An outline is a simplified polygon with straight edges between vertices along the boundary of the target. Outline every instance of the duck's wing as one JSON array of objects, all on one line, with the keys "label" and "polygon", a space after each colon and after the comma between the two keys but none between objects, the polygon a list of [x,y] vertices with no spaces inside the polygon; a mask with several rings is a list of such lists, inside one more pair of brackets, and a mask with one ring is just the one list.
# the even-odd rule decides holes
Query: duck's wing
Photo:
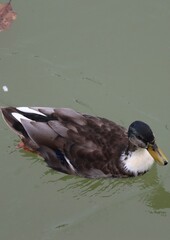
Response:
[{"label": "duck's wing", "polygon": [[2,108],[2,112],[5,120],[8,124],[22,139],[28,148],[30,148],[40,153],[47,162],[49,166],[57,170],[71,174],[76,174],[91,177],[104,177],[112,176],[112,171],[116,172],[119,164],[118,160],[127,143],[127,137],[126,130],[122,127],[108,120],[79,113],[69,108],[52,108],[30,107],[32,108],[22,107],[17,108],[9,107],[7,108]]}]

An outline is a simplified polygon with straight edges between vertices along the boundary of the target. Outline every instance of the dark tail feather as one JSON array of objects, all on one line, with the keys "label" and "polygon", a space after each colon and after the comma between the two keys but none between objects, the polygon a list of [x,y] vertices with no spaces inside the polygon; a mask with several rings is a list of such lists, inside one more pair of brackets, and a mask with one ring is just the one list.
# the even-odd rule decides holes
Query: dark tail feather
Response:
[{"label": "dark tail feather", "polygon": [[16,120],[17,119],[13,117],[12,113],[17,112],[15,108],[13,107],[8,107],[6,108],[1,108],[2,114],[3,117],[8,126],[16,133],[21,136],[22,134],[22,136],[27,137],[28,135],[25,130],[21,123],[20,122]]}]

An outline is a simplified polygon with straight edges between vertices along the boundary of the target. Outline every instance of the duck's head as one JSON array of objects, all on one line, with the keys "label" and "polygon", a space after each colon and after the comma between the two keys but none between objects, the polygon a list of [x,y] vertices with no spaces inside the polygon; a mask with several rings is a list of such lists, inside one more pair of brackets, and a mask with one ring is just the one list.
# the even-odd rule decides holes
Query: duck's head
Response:
[{"label": "duck's head", "polygon": [[143,148],[147,149],[150,154],[157,163],[161,165],[166,165],[168,164],[168,160],[167,159],[160,149],[158,147],[155,141],[155,138],[151,129],[147,124],[141,121],[135,121],[129,126],[128,133],[128,137],[130,142],[138,148]]}]

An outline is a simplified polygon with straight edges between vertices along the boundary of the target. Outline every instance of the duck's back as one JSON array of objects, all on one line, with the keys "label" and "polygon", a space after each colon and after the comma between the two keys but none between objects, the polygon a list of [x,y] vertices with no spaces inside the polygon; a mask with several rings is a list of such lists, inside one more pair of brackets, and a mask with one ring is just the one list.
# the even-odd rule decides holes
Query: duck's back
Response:
[{"label": "duck's back", "polygon": [[90,177],[104,177],[120,175],[122,170],[121,162],[119,161],[121,154],[126,148],[128,140],[126,130],[122,127],[106,119],[92,116],[85,114],[81,114],[69,108],[23,108],[25,107],[15,108],[10,107],[8,108],[3,108],[2,111],[4,118],[10,127],[14,129],[21,137],[26,146],[34,151],[39,152],[46,161],[49,166],[57,170],[71,174],[75,174]]}]

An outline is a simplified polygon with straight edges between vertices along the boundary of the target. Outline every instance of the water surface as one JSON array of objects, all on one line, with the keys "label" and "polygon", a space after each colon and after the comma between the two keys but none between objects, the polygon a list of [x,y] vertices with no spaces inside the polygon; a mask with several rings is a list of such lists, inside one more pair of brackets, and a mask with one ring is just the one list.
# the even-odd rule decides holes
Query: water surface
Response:
[{"label": "water surface", "polygon": [[[170,139],[170,115],[169,108],[170,70],[169,66],[170,42],[169,24],[170,20],[170,2],[165,0],[161,1],[155,0],[144,1],[92,0],[88,1],[76,0],[26,1],[14,0],[13,6],[18,15],[17,19],[8,31],[0,33],[0,105],[71,107],[79,111],[106,117],[127,127],[133,121],[139,119],[147,122],[153,128],[158,144],[170,159],[169,143]],[[149,173],[141,177],[130,179],[89,180],[58,173],[48,168],[43,160],[32,154],[16,149],[17,138],[0,119],[0,147],[1,151],[0,172],[1,209],[0,220],[0,239],[37,239],[46,240],[61,239],[78,240],[91,239],[98,240],[106,238],[111,239],[169,239],[170,203],[170,180],[169,165],[165,167],[154,166]],[[8,88],[8,92],[4,92],[2,88],[5,84]]]}]

